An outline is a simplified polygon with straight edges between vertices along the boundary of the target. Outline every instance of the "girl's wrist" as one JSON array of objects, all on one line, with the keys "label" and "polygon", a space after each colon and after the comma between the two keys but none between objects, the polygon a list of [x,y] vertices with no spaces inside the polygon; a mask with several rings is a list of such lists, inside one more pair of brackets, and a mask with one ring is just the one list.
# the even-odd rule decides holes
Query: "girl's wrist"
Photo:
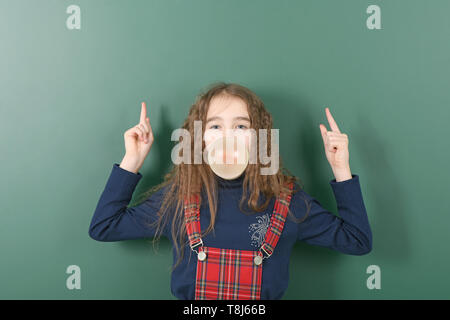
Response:
[{"label": "girl's wrist", "polygon": [[341,182],[347,180],[352,179],[352,174],[349,166],[346,166],[342,168],[333,168],[333,172],[336,180],[336,182]]},{"label": "girl's wrist", "polygon": [[125,155],[121,162],[119,166],[124,169],[133,173],[137,174],[139,171],[141,166],[137,163],[137,161]]}]

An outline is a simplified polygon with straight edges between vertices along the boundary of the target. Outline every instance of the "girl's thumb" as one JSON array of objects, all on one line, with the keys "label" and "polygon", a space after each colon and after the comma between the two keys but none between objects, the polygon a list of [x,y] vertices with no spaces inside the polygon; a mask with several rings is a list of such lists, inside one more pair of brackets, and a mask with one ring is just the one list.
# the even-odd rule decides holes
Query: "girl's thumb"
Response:
[{"label": "girl's thumb", "polygon": [[327,132],[325,127],[323,126],[321,125],[323,124],[319,124],[319,128],[321,132],[321,135],[324,143],[325,145],[326,139],[326,132]]}]

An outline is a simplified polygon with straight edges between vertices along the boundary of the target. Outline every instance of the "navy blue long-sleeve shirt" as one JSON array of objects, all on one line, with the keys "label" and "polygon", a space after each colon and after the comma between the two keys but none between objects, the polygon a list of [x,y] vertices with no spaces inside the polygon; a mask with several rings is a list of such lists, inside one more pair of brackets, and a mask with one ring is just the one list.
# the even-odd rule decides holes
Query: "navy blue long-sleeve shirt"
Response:
[{"label": "navy blue long-sleeve shirt", "polygon": [[[372,235],[362,195],[358,175],[353,174],[351,179],[339,182],[334,179],[329,182],[335,195],[339,217],[323,208],[319,201],[309,195],[303,189],[297,192],[291,197],[290,209],[297,219],[304,218],[307,208],[304,198],[309,202],[309,213],[303,222],[297,223],[287,217],[283,231],[272,256],[264,260],[262,275],[261,299],[280,299],[288,287],[289,273],[289,259],[293,245],[297,241],[328,248],[350,255],[361,255],[369,253],[372,248]],[[89,236],[98,241],[118,241],[122,240],[154,237],[156,230],[144,225],[156,221],[165,188],[160,189],[149,197],[142,203],[133,207],[128,207],[135,189],[142,176],[140,172],[134,173],[126,170],[114,163],[108,180],[99,200],[89,227]],[[264,238],[274,208],[275,198],[273,198],[266,209],[262,212],[246,215],[239,210],[239,200],[242,195],[243,174],[238,179],[228,180],[217,177],[219,186],[217,214],[214,231],[202,238],[205,246],[245,250],[258,250]],[[195,293],[196,255],[186,244],[182,263],[171,274],[171,293],[179,299],[194,299]],[[200,212],[200,221],[202,232],[210,225],[210,213],[207,201],[202,201]],[[168,223],[163,231],[163,235],[173,242]],[[174,247],[173,254],[174,264],[178,258]],[[296,190],[300,187],[296,184]]]}]

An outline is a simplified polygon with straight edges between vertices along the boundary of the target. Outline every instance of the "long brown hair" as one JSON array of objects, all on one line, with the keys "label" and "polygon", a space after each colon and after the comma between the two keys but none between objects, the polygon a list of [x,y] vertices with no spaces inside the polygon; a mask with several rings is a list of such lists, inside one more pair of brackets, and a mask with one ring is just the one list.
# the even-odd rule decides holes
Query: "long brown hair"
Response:
[{"label": "long brown hair", "polygon": [[[167,223],[171,222],[171,233],[178,259],[172,271],[179,265],[183,258],[185,245],[189,245],[187,239],[184,216],[184,197],[194,193],[198,193],[204,190],[208,201],[211,218],[211,222],[202,237],[214,230],[217,207],[217,193],[218,187],[215,175],[207,163],[195,164],[192,158],[190,164],[172,164],[170,172],[165,175],[163,182],[151,188],[141,196],[145,199],[162,187],[167,187],[162,200],[157,220],[147,226],[152,228],[156,226],[156,230],[153,243],[159,239]],[[246,87],[233,83],[218,82],[211,85],[202,93],[197,96],[195,103],[191,105],[188,115],[181,128],[188,130],[191,136],[194,137],[194,121],[201,120],[202,124],[202,132],[205,132],[206,118],[211,99],[218,96],[232,96],[240,98],[246,103],[251,126],[259,136],[259,129],[267,129],[267,155],[271,155],[271,131],[273,123],[271,114],[266,110],[262,101],[256,94]],[[294,188],[292,192],[284,186],[289,182],[295,182],[303,189],[302,182],[283,167],[281,157],[279,157],[279,168],[276,174],[270,175],[260,175],[260,167],[266,167],[258,162],[254,164],[249,163],[244,171],[243,192],[238,207],[244,212],[244,202],[254,212],[260,212],[266,209],[272,197],[277,195],[281,192],[292,194],[298,191]],[[297,223],[301,222],[307,217],[308,211],[304,218],[299,220],[289,211],[290,218]],[[265,202],[259,204],[260,194],[264,195]],[[191,142],[191,158],[194,154],[194,144]],[[205,147],[205,143],[202,138],[202,151]],[[305,200],[307,208],[309,203]]]}]

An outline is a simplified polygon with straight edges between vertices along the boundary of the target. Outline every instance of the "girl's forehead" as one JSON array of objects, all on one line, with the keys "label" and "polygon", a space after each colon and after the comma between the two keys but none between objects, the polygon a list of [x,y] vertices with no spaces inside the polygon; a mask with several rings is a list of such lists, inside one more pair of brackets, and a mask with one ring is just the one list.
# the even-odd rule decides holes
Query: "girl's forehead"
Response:
[{"label": "girl's forehead", "polygon": [[210,102],[207,114],[207,118],[216,116],[223,117],[227,117],[231,115],[234,116],[248,116],[247,106],[245,102],[241,98],[233,96],[215,96]]}]

